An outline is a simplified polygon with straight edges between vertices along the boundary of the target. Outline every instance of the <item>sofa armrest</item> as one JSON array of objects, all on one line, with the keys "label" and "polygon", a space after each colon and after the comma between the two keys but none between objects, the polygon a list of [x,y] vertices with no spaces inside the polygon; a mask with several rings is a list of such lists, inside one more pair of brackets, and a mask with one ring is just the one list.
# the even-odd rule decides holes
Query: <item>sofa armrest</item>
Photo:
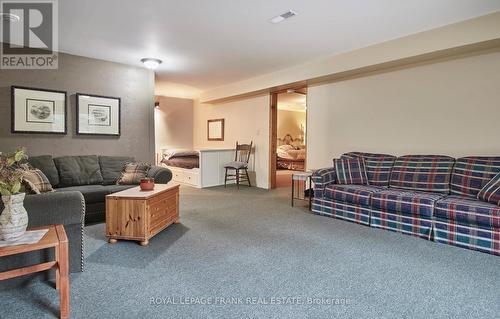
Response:
[{"label": "sofa armrest", "polygon": [[311,177],[314,184],[314,197],[319,198],[323,197],[325,187],[331,184],[335,184],[336,180],[336,176],[334,167],[330,167],[328,168],[322,168],[314,171],[312,177]]},{"label": "sofa armrest", "polygon": [[79,191],[66,191],[62,192],[54,192],[25,196],[24,205],[28,213],[29,227],[34,227],[55,224],[71,225],[74,224],[82,224],[84,220],[85,210],[85,204],[83,196]]},{"label": "sofa armrest", "polygon": [[328,185],[336,182],[336,176],[334,167],[330,167],[328,168],[322,168],[314,171],[312,177],[313,183],[314,181],[315,186],[321,187],[325,187]]},{"label": "sofa armrest", "polygon": [[148,177],[150,178],[154,178],[156,184],[167,184],[172,178],[172,172],[168,168],[157,166],[152,166],[148,172]]}]

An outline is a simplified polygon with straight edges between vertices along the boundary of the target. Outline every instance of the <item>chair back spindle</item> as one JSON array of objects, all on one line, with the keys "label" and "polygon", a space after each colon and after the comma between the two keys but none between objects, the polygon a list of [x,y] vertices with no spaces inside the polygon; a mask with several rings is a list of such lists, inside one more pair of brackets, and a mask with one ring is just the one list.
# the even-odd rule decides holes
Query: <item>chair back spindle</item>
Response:
[{"label": "chair back spindle", "polygon": [[251,140],[250,144],[240,144],[236,141],[236,146],[235,161],[247,163],[248,164],[252,148],[253,142]]}]

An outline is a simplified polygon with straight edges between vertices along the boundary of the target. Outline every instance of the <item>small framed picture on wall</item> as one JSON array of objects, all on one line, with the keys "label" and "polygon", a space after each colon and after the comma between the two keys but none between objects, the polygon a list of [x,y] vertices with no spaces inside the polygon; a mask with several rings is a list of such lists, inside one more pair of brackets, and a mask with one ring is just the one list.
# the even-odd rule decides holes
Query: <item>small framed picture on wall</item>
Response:
[{"label": "small framed picture on wall", "polygon": [[208,141],[224,141],[224,124],[225,120],[223,119],[211,119],[207,121],[207,137]]},{"label": "small framed picture on wall", "polygon": [[101,96],[88,94],[76,93],[77,109],[77,134],[86,135],[97,135],[120,136],[121,132],[121,125],[120,121],[121,111],[121,99],[116,97]]},{"label": "small framed picture on wall", "polygon": [[11,86],[11,133],[21,133],[58,134],[67,134],[66,128],[67,106],[66,102],[67,92],[61,91],[15,86]]}]

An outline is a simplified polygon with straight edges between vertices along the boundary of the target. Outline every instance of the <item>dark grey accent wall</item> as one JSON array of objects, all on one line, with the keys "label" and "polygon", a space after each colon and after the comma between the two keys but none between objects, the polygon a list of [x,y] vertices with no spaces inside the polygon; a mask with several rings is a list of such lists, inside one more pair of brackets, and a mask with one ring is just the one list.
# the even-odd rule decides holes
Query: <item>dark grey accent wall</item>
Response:
[{"label": "dark grey accent wall", "polygon": [[[55,156],[95,154],[100,155],[121,155],[132,156],[141,161],[153,162],[155,149],[154,134],[154,72],[143,68],[83,57],[65,54],[59,54],[59,70],[0,70],[0,151],[11,151],[20,146],[26,146],[30,155],[51,154]],[[11,134],[11,85],[23,86],[67,91],[68,101],[67,135],[33,134]],[[76,92],[91,94],[121,97],[121,137],[88,136],[76,135]]]}]

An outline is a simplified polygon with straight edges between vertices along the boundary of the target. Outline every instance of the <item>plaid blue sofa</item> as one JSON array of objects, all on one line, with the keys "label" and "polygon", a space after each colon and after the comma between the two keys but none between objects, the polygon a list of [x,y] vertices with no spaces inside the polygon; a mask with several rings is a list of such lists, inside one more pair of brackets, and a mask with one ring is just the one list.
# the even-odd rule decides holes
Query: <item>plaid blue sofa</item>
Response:
[{"label": "plaid blue sofa", "polygon": [[342,158],[364,158],[368,179],[368,185],[340,185],[336,183],[336,176],[334,167],[316,170],[313,174],[314,194],[312,209],[314,213],[415,236],[438,242],[494,254],[500,256],[500,206],[477,200],[477,195],[481,188],[500,171],[500,157],[468,157],[456,159],[447,156],[429,155],[409,155],[397,157],[391,155],[356,152],[342,154]]}]

